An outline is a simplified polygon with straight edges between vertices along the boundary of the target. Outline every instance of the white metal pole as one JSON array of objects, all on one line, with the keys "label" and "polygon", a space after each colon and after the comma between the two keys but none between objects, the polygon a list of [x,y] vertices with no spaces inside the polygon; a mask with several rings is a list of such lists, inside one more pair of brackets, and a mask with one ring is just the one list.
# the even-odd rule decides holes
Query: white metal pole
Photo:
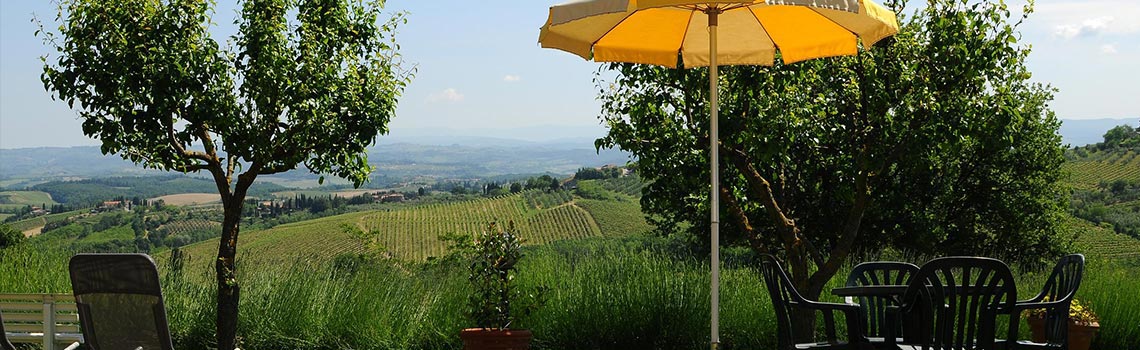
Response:
[{"label": "white metal pole", "polygon": [[719,226],[719,182],[718,111],[718,78],[717,55],[717,30],[719,9],[714,8],[707,10],[709,26],[710,48],[710,64],[709,68],[710,90],[710,146],[711,190],[710,194],[711,212],[711,309],[711,350],[717,350],[720,342],[719,333],[719,281],[720,277]]}]

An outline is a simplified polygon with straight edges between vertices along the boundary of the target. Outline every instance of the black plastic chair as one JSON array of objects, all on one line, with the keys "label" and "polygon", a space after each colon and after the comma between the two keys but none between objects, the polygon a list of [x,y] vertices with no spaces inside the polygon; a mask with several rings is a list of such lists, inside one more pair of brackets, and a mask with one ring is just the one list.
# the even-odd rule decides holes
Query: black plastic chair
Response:
[{"label": "black plastic chair", "polygon": [[[903,297],[901,306],[888,308],[887,316],[890,324],[895,325],[904,319],[912,323],[914,333],[907,337],[907,344],[897,344],[898,349],[950,349],[961,350],[984,349],[1009,349],[1017,335],[1017,316],[1012,316],[1002,340],[998,340],[997,319],[999,314],[1012,315],[1017,296],[1016,285],[1009,267],[999,260],[977,257],[947,257],[932,260],[921,267],[919,271],[912,279]],[[895,343],[894,326],[887,326],[885,339],[889,343]]]},{"label": "black plastic chair", "polygon": [[93,350],[116,350],[120,349],[173,350],[170,337],[157,268],[149,256],[141,254],[79,254],[70,259],[69,270],[73,291],[78,309],[85,348]]},{"label": "black plastic chair", "polygon": [[[761,269],[776,315],[778,349],[783,350],[810,349],[870,349],[871,347],[862,333],[863,328],[861,311],[858,305],[819,302],[807,300],[795,289],[786,273],[774,256],[765,254],[762,258]],[[807,309],[821,311],[825,322],[825,332],[827,338],[825,342],[805,343],[795,344],[795,336],[793,332],[792,321],[793,314],[796,309]],[[836,333],[835,312],[842,313],[846,323],[847,335],[846,341],[839,340]]]},{"label": "black plastic chair", "polygon": [[1025,341],[1018,341],[1018,348],[1025,349],[1049,349],[1068,350],[1068,335],[1069,313],[1070,305],[1082,280],[1085,261],[1083,254],[1073,254],[1061,258],[1054,267],[1041,292],[1036,296],[1028,300],[1016,302],[1016,307],[1019,315],[1021,310],[1045,309],[1045,321],[1044,326],[1046,343],[1036,343]]},{"label": "black plastic chair", "polygon": [[[911,279],[919,270],[918,266],[910,263],[900,262],[877,261],[861,263],[852,268],[845,285],[849,287],[891,285],[909,285]],[[865,317],[864,323],[867,327],[864,333],[872,343],[879,347],[886,343],[884,338],[887,325],[886,312],[888,306],[898,306],[897,297],[885,296],[861,296],[853,297],[849,296],[845,299],[848,304],[854,303],[860,306]],[[904,336],[903,327],[896,325],[895,334]]]},{"label": "black plastic chair", "polygon": [[14,346],[7,338],[4,327],[4,323],[3,318],[1,313],[0,316],[0,350],[15,350]]}]

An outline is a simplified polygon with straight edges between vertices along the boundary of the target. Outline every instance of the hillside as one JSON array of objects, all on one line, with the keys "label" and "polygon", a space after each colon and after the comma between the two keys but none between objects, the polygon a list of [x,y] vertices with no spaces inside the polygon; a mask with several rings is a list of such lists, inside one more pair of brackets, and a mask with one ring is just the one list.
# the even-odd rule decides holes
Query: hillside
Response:
[{"label": "hillside", "polygon": [[1067,220],[1065,225],[1072,230],[1076,237],[1073,251],[1081,252],[1090,257],[1101,258],[1118,261],[1133,266],[1140,266],[1140,240],[1116,233],[1109,229],[1097,226],[1087,221],[1072,217]]},{"label": "hillside", "polygon": [[[243,232],[239,249],[247,261],[289,261],[308,258],[329,259],[343,253],[363,253],[372,244],[381,256],[407,261],[423,261],[446,254],[447,244],[439,237],[451,234],[469,234],[484,229],[489,222],[514,223],[520,236],[527,245],[543,244],[564,239],[624,235],[652,230],[640,211],[640,205],[634,197],[613,193],[612,200],[596,200],[579,198],[568,191],[544,192],[536,189],[520,193],[460,202],[443,203],[352,213],[283,225],[260,231]],[[194,257],[211,257],[216,254],[217,240],[213,239],[184,247],[183,251]],[[353,235],[345,226],[359,229],[364,235]]]},{"label": "hillside", "polygon": [[1132,149],[1104,150],[1078,148],[1067,152],[1067,159],[1063,166],[1067,174],[1065,181],[1078,189],[1092,189],[1105,182],[1109,183],[1120,180],[1131,182],[1140,182],[1140,151]]},{"label": "hillside", "polygon": [[1083,219],[1110,231],[1140,239],[1140,148],[1130,147],[1107,147],[1102,143],[1067,150],[1064,168],[1066,172],[1065,182],[1070,185],[1072,200],[1070,204],[1070,211],[1075,217]]}]

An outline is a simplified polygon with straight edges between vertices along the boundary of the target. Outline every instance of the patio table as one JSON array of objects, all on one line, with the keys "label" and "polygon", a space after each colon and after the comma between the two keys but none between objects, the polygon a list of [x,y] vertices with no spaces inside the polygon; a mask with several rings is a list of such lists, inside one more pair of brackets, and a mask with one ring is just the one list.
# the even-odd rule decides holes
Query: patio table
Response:
[{"label": "patio table", "polygon": [[859,296],[882,297],[892,297],[897,300],[905,293],[908,286],[906,285],[865,285],[863,286],[855,286],[839,287],[832,290],[832,293],[838,296]]}]

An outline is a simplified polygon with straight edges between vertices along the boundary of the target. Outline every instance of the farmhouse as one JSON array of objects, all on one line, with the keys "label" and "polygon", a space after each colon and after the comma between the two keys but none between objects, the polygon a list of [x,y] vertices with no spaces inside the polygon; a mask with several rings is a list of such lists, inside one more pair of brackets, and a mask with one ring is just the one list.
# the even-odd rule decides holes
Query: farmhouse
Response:
[{"label": "farmhouse", "polygon": [[45,210],[42,208],[38,206],[32,206],[31,208],[30,215],[34,217],[37,216],[45,215],[50,214],[50,211]]},{"label": "farmhouse", "polygon": [[379,199],[381,203],[398,202],[404,202],[405,196],[401,193],[392,193],[381,195]]}]

